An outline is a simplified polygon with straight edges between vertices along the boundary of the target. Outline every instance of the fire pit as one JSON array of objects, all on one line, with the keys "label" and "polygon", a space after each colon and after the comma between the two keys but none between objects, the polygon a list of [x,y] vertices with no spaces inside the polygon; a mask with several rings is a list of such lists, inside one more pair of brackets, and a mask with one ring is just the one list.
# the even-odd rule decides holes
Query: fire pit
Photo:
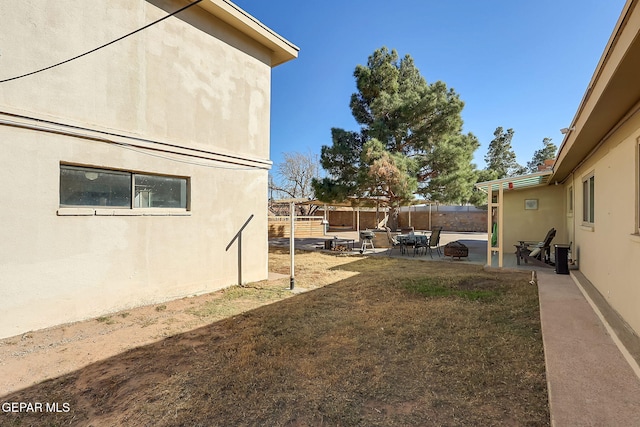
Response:
[{"label": "fire pit", "polygon": [[444,246],[444,256],[451,256],[452,258],[457,257],[459,260],[463,257],[468,257],[468,249],[465,245],[458,241],[454,241],[449,243]]}]

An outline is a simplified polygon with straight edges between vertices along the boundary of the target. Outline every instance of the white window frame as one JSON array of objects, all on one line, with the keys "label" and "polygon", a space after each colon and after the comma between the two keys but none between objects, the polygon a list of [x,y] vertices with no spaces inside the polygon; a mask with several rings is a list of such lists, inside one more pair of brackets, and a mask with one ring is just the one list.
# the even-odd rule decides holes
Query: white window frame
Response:
[{"label": "white window frame", "polygon": [[640,137],[638,137],[636,147],[636,169],[635,171],[636,175],[635,179],[636,185],[636,221],[635,234],[640,236]]},{"label": "white window frame", "polygon": [[595,173],[593,171],[582,177],[582,191],[583,197],[582,204],[583,208],[582,217],[583,225],[588,226],[593,226],[595,222]]}]

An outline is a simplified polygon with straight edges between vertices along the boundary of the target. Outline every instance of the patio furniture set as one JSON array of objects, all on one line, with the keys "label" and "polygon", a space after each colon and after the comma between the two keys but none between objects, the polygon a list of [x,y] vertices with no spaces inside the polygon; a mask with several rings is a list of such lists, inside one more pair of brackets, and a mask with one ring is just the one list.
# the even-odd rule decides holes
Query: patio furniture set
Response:
[{"label": "patio furniture set", "polygon": [[398,247],[401,254],[405,254],[411,249],[413,249],[413,256],[428,253],[433,259],[433,249],[437,251],[438,255],[442,255],[439,244],[442,227],[436,227],[432,230],[430,235],[427,235],[426,232],[420,233],[416,233],[412,231],[407,234],[400,234],[393,236],[389,228],[387,226],[386,230],[389,243],[389,255],[394,248]]},{"label": "patio furniture set", "polygon": [[519,241],[519,244],[515,245],[516,251],[516,257],[517,265],[520,265],[523,260],[525,264],[530,263],[540,267],[555,268],[556,273],[561,274],[569,274],[569,254],[572,243],[566,244],[554,244],[554,258],[551,257],[551,243],[556,234],[555,228],[551,228],[548,232],[543,241],[539,242],[525,241]]},{"label": "patio furniture set", "polygon": [[[468,256],[468,248],[460,242],[456,241],[443,246],[441,251],[440,242],[442,227],[436,227],[430,232],[425,231],[417,232],[412,230],[406,233],[392,234],[390,228],[385,228],[388,240],[388,249],[387,253],[391,254],[394,248],[398,248],[400,253],[405,255],[413,251],[413,256],[429,254],[432,259],[434,251],[440,256],[456,258],[460,259]],[[334,237],[333,239],[328,239],[324,241],[324,249],[335,251],[350,251],[357,250],[355,247],[355,239],[350,239]],[[362,254],[369,250],[375,250],[374,244],[375,232],[370,230],[360,231],[360,237],[361,245],[359,251]]]}]

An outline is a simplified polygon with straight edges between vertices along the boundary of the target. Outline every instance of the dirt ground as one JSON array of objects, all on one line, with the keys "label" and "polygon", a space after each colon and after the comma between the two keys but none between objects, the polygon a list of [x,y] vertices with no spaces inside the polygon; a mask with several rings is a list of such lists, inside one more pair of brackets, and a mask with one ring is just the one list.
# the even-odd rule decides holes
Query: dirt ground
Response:
[{"label": "dirt ground", "polygon": [[[272,257],[270,268],[275,279],[250,285],[270,292],[262,292],[258,295],[236,289],[216,292],[199,296],[185,298],[155,305],[140,307],[89,320],[54,327],[0,340],[0,397],[18,390],[74,371],[95,362],[109,358],[130,349],[159,341],[168,337],[201,327],[216,321],[293,295],[289,289],[288,267],[286,257]],[[348,272],[332,271],[322,276],[305,274],[304,268],[301,264],[300,276],[296,290],[314,289],[349,276]],[[332,258],[336,265],[350,261],[348,257]]]},{"label": "dirt ground", "polygon": [[113,356],[131,348],[151,343],[160,339],[207,324],[207,320],[186,311],[198,307],[219,296],[214,294],[196,297],[182,299],[159,305],[142,307],[99,318],[27,333],[0,341],[0,394],[4,395],[50,378],[60,376],[97,361]]}]

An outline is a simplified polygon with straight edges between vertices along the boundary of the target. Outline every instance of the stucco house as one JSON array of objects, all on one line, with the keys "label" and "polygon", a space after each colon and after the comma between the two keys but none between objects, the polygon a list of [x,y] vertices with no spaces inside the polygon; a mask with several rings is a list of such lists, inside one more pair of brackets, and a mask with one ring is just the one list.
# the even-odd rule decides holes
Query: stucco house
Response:
[{"label": "stucco house", "polygon": [[[265,279],[268,273],[267,204],[271,83],[272,68],[297,57],[298,48],[227,0],[95,0],[88,2],[26,0],[0,3],[0,146],[4,204],[0,216],[0,337],[96,316],[136,306],[212,291],[238,283]],[[38,73],[28,74],[75,57],[70,61]],[[245,243],[239,252],[240,237]]]},{"label": "stucco house", "polygon": [[558,231],[553,243],[571,244],[571,257],[576,260],[578,270],[571,270],[572,275],[603,310],[620,321],[619,333],[637,356],[640,352],[640,234],[640,1],[628,0],[624,8],[574,117],[564,130],[565,135],[552,170],[526,176],[483,183],[477,185],[489,193],[488,200],[498,212],[499,240],[497,247],[487,249],[499,251],[501,265],[503,256],[512,256],[513,246],[518,240],[541,240],[552,226]]}]

